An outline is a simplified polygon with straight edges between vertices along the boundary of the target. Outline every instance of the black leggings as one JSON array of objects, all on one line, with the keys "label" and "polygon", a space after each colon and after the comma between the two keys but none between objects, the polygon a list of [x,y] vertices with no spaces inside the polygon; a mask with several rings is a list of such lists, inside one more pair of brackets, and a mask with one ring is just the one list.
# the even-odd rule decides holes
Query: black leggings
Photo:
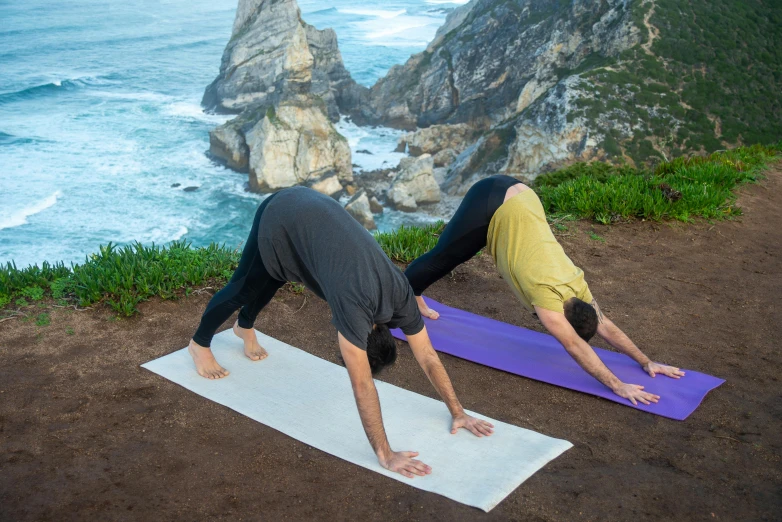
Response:
[{"label": "black leggings", "polygon": [[258,245],[258,232],[261,215],[266,206],[274,196],[274,194],[261,203],[254,218],[252,228],[246,243],[238,266],[231,279],[226,286],[214,295],[208,304],[193,339],[200,346],[209,347],[216,331],[236,310],[241,308],[238,318],[239,327],[248,329],[253,328],[255,320],[262,309],[269,303],[276,292],[286,282],[273,279],[266,270],[262,262]]},{"label": "black leggings", "polygon": [[510,187],[520,183],[517,179],[503,175],[496,175],[484,179],[476,183],[470,188],[456,212],[443,231],[436,245],[432,250],[413,261],[405,272],[416,296],[420,296],[429,286],[449,273],[457,266],[471,258],[486,246],[489,224],[495,212],[503,203],[506,192]]}]

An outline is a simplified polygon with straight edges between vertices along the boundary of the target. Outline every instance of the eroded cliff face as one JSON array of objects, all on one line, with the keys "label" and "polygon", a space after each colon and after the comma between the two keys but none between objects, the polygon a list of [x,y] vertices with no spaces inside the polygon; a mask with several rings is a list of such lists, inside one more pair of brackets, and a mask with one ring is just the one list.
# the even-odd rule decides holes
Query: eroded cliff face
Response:
[{"label": "eroded cliff face", "polygon": [[344,66],[333,29],[319,30],[303,22],[295,0],[240,0],[231,38],[223,54],[219,75],[206,90],[202,103],[208,109],[219,112],[238,113],[237,117],[210,132],[210,153],[233,169],[250,173],[251,190],[265,192],[299,184],[308,185],[330,195],[340,191],[352,178],[350,149],[331,123],[339,119],[340,107],[358,106],[369,91],[354,82]]},{"label": "eroded cliff face", "polygon": [[[429,145],[424,152],[438,156],[438,164],[450,165],[443,188],[450,194],[461,194],[476,180],[489,174],[502,173],[529,178],[567,163],[602,156],[601,146],[606,130],[596,123],[596,118],[575,117],[574,109],[592,96],[588,80],[581,73],[609,63],[623,51],[639,43],[641,31],[633,24],[630,2],[622,0],[577,0],[570,2],[531,0],[474,0],[450,13],[444,25],[425,51],[411,57],[405,65],[395,67],[371,89],[369,98],[360,111],[365,122],[383,124],[414,131],[403,139],[412,152],[421,142]],[[470,136],[454,146],[450,135]]]},{"label": "eroded cliff face", "polygon": [[579,67],[585,61],[615,56],[638,41],[638,30],[632,26],[626,2],[622,0],[577,0],[571,3],[548,0],[474,0],[451,13],[435,39],[424,52],[413,56],[404,66],[395,67],[371,89],[370,106],[366,112],[367,117],[395,126],[410,129],[445,123],[467,123],[480,128],[489,128],[522,111],[565,76]]}]

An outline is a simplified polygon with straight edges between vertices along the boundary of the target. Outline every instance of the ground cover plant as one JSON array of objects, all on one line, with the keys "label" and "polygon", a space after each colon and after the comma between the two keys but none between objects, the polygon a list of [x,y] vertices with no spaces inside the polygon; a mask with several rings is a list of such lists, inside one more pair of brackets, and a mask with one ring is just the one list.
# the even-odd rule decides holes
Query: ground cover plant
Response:
[{"label": "ground cover plant", "polygon": [[690,221],[694,218],[719,219],[739,215],[741,211],[735,204],[736,196],[733,190],[741,184],[757,181],[768,162],[776,158],[781,147],[756,145],[716,153],[703,157],[680,158],[660,164],[651,170],[599,163],[582,163],[539,177],[534,185],[548,214],[553,218],[564,215],[591,220],[606,224],[622,219],[632,218],[658,220],[667,219]]},{"label": "ground cover plant", "polygon": [[439,235],[445,226],[444,221],[439,221],[433,224],[420,227],[414,226],[402,226],[397,230],[390,232],[375,233],[375,238],[386,253],[392,260],[403,263],[408,263],[432,249],[436,245]]},{"label": "ground cover plant", "polygon": [[[638,165],[679,157],[694,151],[711,152],[731,146],[754,143],[774,144],[782,135],[782,99],[779,95],[782,84],[782,5],[777,2],[764,2],[760,0],[656,0],[631,3],[633,22],[640,30],[641,41],[615,58],[592,56],[583,62],[588,70],[580,74],[586,94],[575,102],[576,107],[568,115],[569,122],[581,115],[595,128],[601,128],[600,122],[612,122],[600,146],[613,158],[629,157]],[[630,133],[619,131],[622,127],[631,129]]]},{"label": "ground cover plant", "polygon": [[[739,185],[758,180],[764,167],[778,156],[781,147],[756,145],[713,154],[705,157],[680,158],[658,165],[653,171],[600,163],[580,163],[540,177],[534,185],[556,230],[568,230],[560,222],[563,217],[590,219],[607,225],[619,219],[673,219],[691,222],[694,218],[723,219],[741,214],[733,190]],[[205,286],[221,286],[230,278],[238,263],[240,251],[221,245],[194,248],[187,241],[176,241],[166,246],[133,244],[121,247],[111,244],[88,256],[83,263],[66,266],[62,263],[44,263],[20,269],[12,262],[0,267],[0,310],[5,309],[0,320],[16,315],[32,317],[36,314],[29,308],[42,306],[42,301],[48,300],[58,306],[75,305],[84,307],[103,302],[119,315],[130,316],[137,312],[137,304],[154,296],[169,299],[189,294],[193,289]],[[404,226],[394,231],[374,234],[376,239],[391,260],[407,264],[434,247],[445,224],[441,221],[421,227]],[[302,293],[302,285],[288,285],[291,292]],[[49,322],[37,314],[36,324],[43,326]],[[600,241],[604,239],[593,232],[593,240]]]}]

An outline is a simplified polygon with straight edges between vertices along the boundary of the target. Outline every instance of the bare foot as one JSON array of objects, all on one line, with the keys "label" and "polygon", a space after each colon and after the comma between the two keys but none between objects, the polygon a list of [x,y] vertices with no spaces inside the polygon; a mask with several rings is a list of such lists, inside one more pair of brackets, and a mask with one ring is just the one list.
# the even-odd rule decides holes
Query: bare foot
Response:
[{"label": "bare foot", "polygon": [[245,329],[239,326],[237,321],[233,326],[233,331],[237,337],[241,338],[244,342],[244,352],[247,357],[254,361],[259,361],[264,359],[269,355],[266,351],[258,342],[254,329]]},{"label": "bare foot", "polygon": [[217,362],[210,348],[203,347],[191,340],[189,345],[188,350],[195,363],[198,374],[209,379],[219,379],[228,376],[230,372],[221,367]]},{"label": "bare foot", "polygon": [[439,318],[439,313],[436,311],[429,308],[424,300],[422,296],[416,296],[416,300],[419,308],[420,313],[425,317],[435,320]]}]

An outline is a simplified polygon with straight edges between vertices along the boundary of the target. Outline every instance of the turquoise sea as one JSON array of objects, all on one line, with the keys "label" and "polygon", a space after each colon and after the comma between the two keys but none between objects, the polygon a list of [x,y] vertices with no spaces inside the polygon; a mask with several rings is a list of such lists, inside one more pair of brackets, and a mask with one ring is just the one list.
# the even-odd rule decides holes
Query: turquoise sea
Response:
[{"label": "turquoise sea", "polygon": [[[203,113],[199,105],[204,89],[217,74],[223,49],[230,36],[237,0],[130,0],[0,1],[0,263],[13,260],[19,267],[44,261],[78,262],[105,243],[164,243],[184,237],[199,246],[215,241],[236,247],[246,238],[254,211],[263,197],[246,191],[247,177],[212,163],[207,156],[208,130],[227,118]],[[320,28],[335,28],[345,64],[357,81],[368,86],[395,64],[404,62],[410,54],[423,50],[451,8],[464,1],[337,1],[333,2],[299,1],[304,20]],[[369,170],[398,160],[400,155],[392,153],[398,133],[389,129],[360,128],[344,122],[339,125],[354,150],[369,149],[374,155],[354,155],[354,162]],[[425,217],[387,212],[380,222],[381,228],[392,228],[403,222]]]}]

